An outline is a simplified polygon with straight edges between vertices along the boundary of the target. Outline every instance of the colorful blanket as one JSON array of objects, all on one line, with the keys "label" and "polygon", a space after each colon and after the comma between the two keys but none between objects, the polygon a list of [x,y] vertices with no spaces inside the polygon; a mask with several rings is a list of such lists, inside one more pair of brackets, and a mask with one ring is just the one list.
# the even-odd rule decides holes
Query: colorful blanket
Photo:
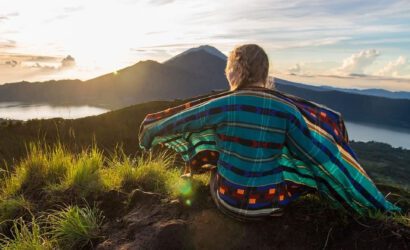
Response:
[{"label": "colorful blanket", "polygon": [[237,90],[202,96],[178,106],[147,115],[140,126],[139,135],[140,147],[147,150],[159,144],[170,148],[181,154],[182,158],[196,171],[209,164],[217,166],[218,178],[218,197],[225,206],[233,211],[251,216],[270,212],[279,206],[284,206],[308,190],[316,190],[334,206],[364,214],[369,210],[375,209],[383,211],[401,211],[401,209],[388,201],[379,190],[358,162],[355,154],[349,145],[347,132],[341,115],[328,107],[291,95],[275,90],[259,87],[245,87]]}]

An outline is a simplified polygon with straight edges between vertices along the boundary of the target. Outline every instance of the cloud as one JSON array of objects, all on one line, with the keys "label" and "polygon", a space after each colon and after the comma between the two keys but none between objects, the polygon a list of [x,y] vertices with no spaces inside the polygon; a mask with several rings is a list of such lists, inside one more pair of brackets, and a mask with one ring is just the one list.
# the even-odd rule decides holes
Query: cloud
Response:
[{"label": "cloud", "polygon": [[163,5],[175,2],[175,0],[150,0],[149,2],[150,4],[159,5]]},{"label": "cloud", "polygon": [[297,75],[302,73],[301,65],[298,63],[296,64],[290,68],[288,69],[288,73],[291,74]]},{"label": "cloud", "polygon": [[84,7],[82,6],[69,6],[71,7],[66,7],[64,8],[64,12],[69,13],[71,13],[79,11],[84,9]]},{"label": "cloud", "polygon": [[42,71],[53,71],[58,70],[58,67],[50,65],[47,65],[41,64],[37,62],[38,63],[33,64],[29,66],[25,66],[25,67],[29,67],[41,70]]},{"label": "cloud", "polygon": [[[389,58],[393,54],[395,59],[401,54],[410,58],[408,43],[410,38],[409,18],[410,4],[409,0],[347,0],[339,1],[317,0],[264,0],[246,1],[212,0],[208,1],[194,0],[190,1],[158,0],[83,1],[77,0],[62,4],[58,1],[47,0],[43,8],[38,8],[38,3],[29,0],[23,6],[17,1],[11,1],[0,10],[0,39],[1,44],[5,37],[17,40],[17,47],[8,49],[1,46],[14,46],[9,43],[0,45],[0,50],[19,53],[33,51],[37,53],[58,54],[65,56],[70,52],[76,55],[76,70],[84,65],[90,65],[90,70],[96,75],[100,68],[120,68],[127,62],[134,63],[140,59],[164,60],[194,46],[209,43],[226,53],[235,45],[243,43],[257,43],[262,45],[275,63],[276,68],[286,73],[297,61],[301,70],[298,74],[327,74],[329,70],[339,69],[340,75],[355,74],[370,71],[374,74],[389,62],[382,62],[383,57]],[[374,48],[383,52],[381,56],[370,66],[351,66],[358,63],[342,66],[343,59],[360,50]],[[32,60],[31,64],[60,66],[63,56],[53,61],[48,62]],[[321,59],[334,63],[318,67],[314,66],[308,61]],[[16,11],[22,14],[16,18],[3,16]],[[94,35],[79,43],[79,38],[87,36],[92,29]],[[66,70],[67,76],[78,77],[73,70]],[[163,48],[150,49],[145,47],[159,44]],[[351,51],[355,51],[340,58],[341,51]],[[8,35],[7,30],[17,30],[18,34]],[[109,57],[103,51],[110,47]],[[300,61],[306,61],[307,65],[301,65]],[[129,24],[127,28],[120,28],[125,24]],[[128,48],[136,48],[131,53]],[[0,64],[10,59],[0,60]],[[23,58],[15,61],[24,62]],[[94,8],[98,3],[98,11]],[[60,19],[55,22],[52,18]]]},{"label": "cloud", "polygon": [[0,49],[2,49],[15,48],[16,46],[16,41],[7,39],[5,40],[0,39]]},{"label": "cloud", "polygon": [[74,67],[75,65],[75,58],[70,55],[67,56],[61,60],[59,65],[54,63],[42,64],[39,63],[41,62],[36,62],[29,67],[35,68],[38,68],[43,70],[52,71],[57,70],[55,71],[62,70],[63,70]]},{"label": "cloud", "polygon": [[19,15],[19,13],[17,12],[12,12],[14,13],[3,14],[5,15],[0,15],[0,21],[8,20],[10,17],[14,17]]},{"label": "cloud", "polygon": [[11,61],[7,61],[3,64],[13,67],[14,67],[18,65],[19,64],[18,61],[14,60],[9,60]]},{"label": "cloud", "polygon": [[371,49],[367,50],[364,50],[352,55],[344,60],[342,66],[335,70],[340,74],[343,75],[348,75],[355,74],[357,75],[364,74],[364,70],[373,63],[380,54],[380,52],[375,49]]},{"label": "cloud", "polygon": [[61,57],[53,56],[34,55],[32,54],[23,54],[5,53],[1,53],[0,56],[0,61],[10,61],[14,60],[19,62],[56,62],[61,61]]},{"label": "cloud", "polygon": [[70,55],[68,55],[68,56],[62,59],[61,62],[61,68],[67,68],[75,66],[75,59]]},{"label": "cloud", "polygon": [[74,67],[76,64],[74,57],[69,55],[61,59],[61,57],[47,56],[38,55],[22,54],[0,54],[0,65],[6,66],[14,68],[20,68],[21,70],[28,69],[37,69],[43,71],[60,71],[68,69]]},{"label": "cloud", "polygon": [[400,77],[408,75],[410,75],[410,65],[406,57],[402,56],[399,56],[396,61],[391,61],[386,64],[384,68],[380,69],[377,73],[377,75],[381,76]]}]

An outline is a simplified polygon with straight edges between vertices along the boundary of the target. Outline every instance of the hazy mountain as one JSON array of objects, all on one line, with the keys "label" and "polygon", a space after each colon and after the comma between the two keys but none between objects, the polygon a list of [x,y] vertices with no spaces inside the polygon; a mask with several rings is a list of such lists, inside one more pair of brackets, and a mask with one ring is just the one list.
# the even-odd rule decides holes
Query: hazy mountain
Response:
[{"label": "hazy mountain", "polygon": [[330,90],[326,87],[328,86],[317,86],[305,84],[299,83],[294,82],[283,79],[277,78],[275,78],[275,82],[276,86],[280,87],[289,85],[295,87],[303,88],[304,89],[308,89],[316,91],[326,91]]},{"label": "hazy mountain", "polygon": [[215,89],[228,89],[228,82],[225,76],[224,71],[226,64],[226,56],[225,56],[215,48],[208,46],[202,46],[197,48],[191,49],[178,55],[163,63],[165,65],[173,67],[197,74],[208,79],[210,79],[210,83],[214,86]]},{"label": "hazy mountain", "polygon": [[[52,81],[37,83],[22,82],[0,86],[0,101],[9,101],[35,103],[44,102],[52,104],[79,104],[100,105],[117,108],[153,100],[169,100],[186,98],[208,93],[214,90],[228,90],[228,83],[224,74],[224,70],[226,63],[226,57],[215,48],[208,46],[201,46],[186,51],[163,63],[150,60],[139,62],[129,67],[119,70],[117,74],[110,73],[87,81],[73,80]],[[275,79],[276,85],[278,89],[322,104],[341,112],[344,118],[352,121],[394,126],[410,129],[410,100],[402,99],[396,99],[367,95],[291,82],[281,79]]]},{"label": "hazy mountain", "polygon": [[358,94],[376,96],[389,98],[396,99],[410,99],[410,92],[402,91],[391,91],[383,89],[375,89],[377,88],[369,89],[340,88],[336,87],[323,85],[321,86],[317,86],[293,82],[282,79],[276,79],[276,82],[280,84],[297,86],[303,88],[309,89],[317,91],[327,91],[332,90]]},{"label": "hazy mountain", "polygon": [[174,60],[191,53],[200,51],[205,52],[209,54],[217,57],[223,60],[227,60],[227,56],[220,51],[214,47],[207,45],[203,45],[198,47],[189,49],[177,55],[166,61],[164,62],[167,63]]},{"label": "hazy mountain", "polygon": [[[353,93],[368,95],[384,97],[388,98],[399,99],[410,99],[410,92],[402,91],[390,91],[382,89],[362,89],[364,90],[356,89],[334,88],[337,90],[346,92]],[[330,89],[333,87],[328,87],[326,88]]]},{"label": "hazy mountain", "polygon": [[[215,89],[226,89],[228,84],[223,74],[223,67],[224,61],[206,52],[196,51],[164,64],[154,61],[141,61],[134,65],[117,71],[117,74],[110,73],[87,81],[71,80],[52,81],[31,83],[25,82],[7,84],[0,86],[0,102],[7,102],[48,103],[57,105],[72,104],[86,104],[107,106],[111,108],[117,108],[151,100],[171,100],[177,98],[185,98],[201,94],[210,92]],[[194,67],[190,69],[182,66],[185,63],[189,64]],[[202,58],[202,60],[195,61],[196,58]],[[206,62],[210,63],[209,69],[208,67]],[[199,70],[194,70],[196,66]]]},{"label": "hazy mountain", "polygon": [[410,104],[410,100],[406,99],[392,99],[383,97],[355,94],[341,91],[329,90],[318,91],[288,84],[279,84],[276,85],[278,90],[298,96],[324,105],[341,113],[345,120],[353,121],[357,122],[400,127],[410,129]]}]

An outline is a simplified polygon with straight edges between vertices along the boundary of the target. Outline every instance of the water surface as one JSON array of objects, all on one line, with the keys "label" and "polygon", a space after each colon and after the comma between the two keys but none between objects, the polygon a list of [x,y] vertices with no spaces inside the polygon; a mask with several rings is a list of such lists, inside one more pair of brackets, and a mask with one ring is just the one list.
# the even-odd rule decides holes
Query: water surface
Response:
[{"label": "water surface", "polygon": [[45,119],[59,117],[67,119],[74,119],[88,116],[97,115],[110,111],[107,109],[87,105],[75,106],[55,106],[47,104],[26,104],[15,102],[0,102],[0,118],[7,119],[22,120],[37,119]]},{"label": "water surface", "polygon": [[402,147],[410,150],[410,130],[400,129],[388,127],[382,127],[373,125],[365,124],[361,124],[353,122],[349,122],[345,121],[346,126],[348,134],[350,140],[361,141],[365,142],[370,141],[384,142],[389,144],[395,147]]}]

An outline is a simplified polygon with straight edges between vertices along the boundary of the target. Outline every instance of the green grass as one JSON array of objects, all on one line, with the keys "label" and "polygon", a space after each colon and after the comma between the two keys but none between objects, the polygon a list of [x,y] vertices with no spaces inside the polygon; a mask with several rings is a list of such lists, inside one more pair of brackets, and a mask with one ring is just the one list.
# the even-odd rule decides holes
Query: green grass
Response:
[{"label": "green grass", "polygon": [[131,158],[127,156],[120,150],[115,152],[113,156],[109,159],[107,168],[103,169],[102,174],[106,189],[118,189],[127,191],[131,191],[132,189],[139,188],[145,191],[149,191],[159,193],[173,197],[178,197],[181,193],[181,189],[186,185],[186,181],[180,178],[181,172],[175,165],[175,156],[166,151],[160,152],[154,156],[152,152],[146,153],[137,158]]},{"label": "green grass", "polygon": [[15,173],[10,174],[10,178],[5,181],[5,185],[3,189],[3,196],[12,196],[41,189],[45,184],[47,179],[48,171],[48,167],[46,153],[40,148],[35,144],[30,144],[28,153],[26,158],[19,163],[15,168]]},{"label": "green grass", "polygon": [[[98,208],[78,207],[90,196],[92,200],[110,190],[130,192],[135,188],[158,193],[172,197],[188,195],[192,190],[190,183],[180,178],[180,171],[175,166],[175,155],[164,151],[156,155],[152,152],[146,153],[138,157],[129,157],[119,148],[110,156],[105,155],[94,146],[75,154],[71,153],[60,143],[53,146],[44,146],[39,143],[32,143],[27,148],[27,156],[15,165],[14,169],[4,171],[0,180],[0,222],[5,221],[1,225],[8,229],[12,228],[12,233],[3,237],[2,246],[11,249],[25,249],[26,245],[32,245],[34,249],[49,249],[54,241],[59,248],[72,249],[78,249],[88,246],[101,237],[99,230],[104,217]],[[35,220],[27,224],[24,219],[44,216],[44,213],[47,220],[43,222],[49,226],[42,229]],[[62,209],[54,209],[68,201],[71,205]],[[50,215],[48,211],[51,205],[54,210]],[[41,229],[46,231],[47,238],[41,233]],[[32,208],[36,205],[40,207],[33,212]]]},{"label": "green grass", "polygon": [[100,172],[104,164],[104,158],[101,152],[94,147],[88,151],[83,151],[72,163],[64,180],[62,186],[63,188],[70,189],[79,194],[80,197],[86,197],[91,194],[100,192],[104,190],[103,183]]},{"label": "green grass", "polygon": [[25,222],[21,217],[13,222],[13,224],[11,232],[11,236],[7,236],[3,235],[0,239],[0,249],[7,250],[49,250],[54,249],[53,246],[54,245],[52,241],[48,239],[42,231],[39,223],[33,218],[30,222]]},{"label": "green grass", "polygon": [[103,168],[101,172],[103,178],[105,187],[110,190],[114,190],[119,189],[129,190],[138,186],[135,175],[136,170],[138,166],[138,162],[136,158],[129,157],[125,154],[121,148],[116,148],[111,156],[107,159],[107,167]]},{"label": "green grass", "polygon": [[50,225],[49,231],[51,238],[55,240],[61,249],[82,249],[87,246],[91,246],[94,240],[101,239],[100,230],[104,217],[101,211],[96,208],[85,207],[81,208],[75,205],[73,206],[69,206],[61,210],[56,210],[47,217],[47,220]]},{"label": "green grass", "polygon": [[31,210],[32,206],[31,202],[25,199],[24,197],[20,196],[21,197],[9,198],[0,200],[0,232],[9,227],[15,219],[25,216],[27,214],[31,213]]},{"label": "green grass", "polygon": [[[390,212],[383,212],[379,210],[369,210],[367,214],[361,217],[361,219],[365,219],[369,218],[377,220],[383,222],[393,221],[397,223],[399,223],[405,226],[410,228],[410,219],[409,214],[408,207],[400,206],[403,210],[402,212],[388,213]],[[406,201],[407,205],[409,203],[409,199],[407,198],[402,198]]]},{"label": "green grass", "polygon": [[160,155],[154,159],[151,153],[147,155],[139,158],[138,159],[137,167],[134,174],[135,181],[141,189],[165,194],[169,194],[173,195],[176,193],[181,180],[179,171],[171,166],[173,162],[173,158],[169,157],[165,154]]},{"label": "green grass", "polygon": [[69,169],[72,168],[73,160],[73,156],[61,143],[57,143],[57,145],[49,149],[47,160],[48,167],[47,176],[47,180],[46,180],[48,185],[58,184],[62,182],[67,174]]},{"label": "green grass", "polygon": [[[123,193],[130,193],[137,188],[147,191],[159,193],[170,198],[179,198],[188,205],[198,204],[206,198],[206,186],[209,180],[209,174],[197,175],[192,179],[180,179],[181,167],[176,160],[176,156],[172,151],[146,152],[137,157],[128,156],[121,148],[116,148],[110,156],[95,146],[73,153],[60,143],[53,146],[45,146],[40,143],[31,143],[27,148],[26,157],[17,162],[13,168],[4,170],[0,174],[0,223],[0,231],[8,235],[2,235],[0,249],[79,249],[90,246],[101,238],[100,226],[104,219],[102,212],[95,207],[84,206],[85,201],[100,201],[98,197],[103,197],[106,192],[113,190]],[[331,225],[347,225],[351,218],[341,210],[330,207],[328,203],[316,195],[308,195],[296,201],[291,206],[300,214],[311,215],[327,219]],[[380,184],[379,186],[383,192],[389,192],[390,199],[404,209],[404,213],[387,214],[379,212],[370,213],[365,216],[355,216],[356,220],[365,222],[368,218],[388,223],[394,222],[410,227],[410,219],[408,215],[410,200],[410,193],[398,186]],[[34,217],[45,219],[40,225],[36,220],[25,221]],[[63,204],[71,204],[61,208]]]},{"label": "green grass", "polygon": [[14,167],[14,171],[8,171],[3,175],[5,176],[1,184],[1,197],[11,197],[22,194],[32,195],[42,191],[45,187],[59,184],[64,178],[72,163],[72,155],[59,143],[52,147],[43,145],[38,142],[36,143],[30,143],[27,148],[27,156]]},{"label": "green grass", "polygon": [[1,189],[0,199],[12,198],[22,194],[28,196],[39,196],[43,191],[52,195],[56,190],[60,194],[68,191],[80,198],[87,198],[94,194],[100,194],[108,190],[122,190],[129,191],[135,188],[140,188],[144,190],[170,195],[177,196],[180,188],[184,183],[180,177],[180,169],[175,167],[175,156],[165,151],[154,156],[152,152],[146,153],[137,158],[133,158],[124,154],[121,149],[117,149],[110,157],[106,156],[94,146],[77,154],[70,153],[63,145],[59,143],[52,147],[48,146],[43,146],[39,143],[33,143],[28,146],[27,156],[17,164],[13,171],[7,171],[4,175],[0,184]]}]

